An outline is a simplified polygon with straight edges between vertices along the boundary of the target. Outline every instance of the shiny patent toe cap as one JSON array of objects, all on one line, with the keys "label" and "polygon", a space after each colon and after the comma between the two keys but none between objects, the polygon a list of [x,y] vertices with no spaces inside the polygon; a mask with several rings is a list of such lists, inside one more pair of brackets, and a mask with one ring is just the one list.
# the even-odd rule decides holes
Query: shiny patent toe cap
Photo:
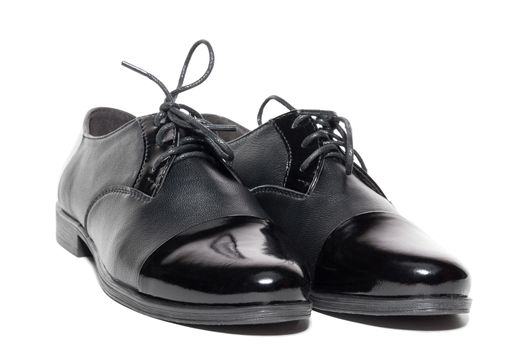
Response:
[{"label": "shiny patent toe cap", "polygon": [[418,228],[403,218],[395,214],[378,212],[359,215],[349,220],[334,231],[326,242],[317,262],[313,290],[334,293],[353,293],[362,295],[377,296],[468,295],[470,288],[470,278],[466,270],[431,240]]},{"label": "shiny patent toe cap", "polygon": [[287,252],[275,238],[277,233],[268,222],[258,219],[239,217],[233,217],[214,222],[175,237],[163,245],[147,260],[140,273],[140,291],[149,295],[178,302],[208,304],[237,304],[305,301],[309,282],[299,264],[290,258]]}]

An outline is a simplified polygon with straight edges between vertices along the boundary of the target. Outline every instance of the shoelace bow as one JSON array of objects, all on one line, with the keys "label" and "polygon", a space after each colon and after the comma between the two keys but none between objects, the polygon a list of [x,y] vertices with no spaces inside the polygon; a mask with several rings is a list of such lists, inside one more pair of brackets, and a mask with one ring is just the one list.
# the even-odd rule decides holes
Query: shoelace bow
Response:
[{"label": "shoelace bow", "polygon": [[353,173],[354,155],[358,160],[362,168],[366,173],[367,169],[362,158],[353,147],[352,131],[350,123],[346,118],[338,116],[334,111],[317,110],[295,109],[292,105],[282,98],[273,94],[267,98],[262,104],[259,110],[257,118],[258,124],[262,125],[262,117],[265,106],[271,101],[277,101],[291,111],[297,111],[298,115],[292,124],[291,128],[294,129],[298,127],[307,120],[311,120],[317,129],[314,132],[304,138],[300,146],[305,148],[315,141],[320,141],[320,146],[307,157],[301,165],[299,171],[304,172],[319,157],[335,157],[341,159],[345,166],[346,174],[349,175]]},{"label": "shoelace bow", "polygon": [[[150,73],[123,60],[122,65],[148,78],[157,84],[162,90],[166,97],[154,119],[154,124],[158,129],[156,135],[156,144],[160,146],[170,144],[168,148],[157,158],[152,163],[153,172],[161,164],[174,156],[193,151],[204,151],[209,147],[217,157],[225,161],[233,160],[233,152],[226,142],[217,135],[214,131],[235,131],[236,127],[232,125],[218,125],[210,123],[196,110],[186,105],[176,102],[178,95],[199,85],[207,79],[213,68],[215,59],[213,49],[210,43],[205,40],[198,40],[190,49],[184,62],[176,89],[170,92],[160,80]],[[192,83],[183,86],[187,70],[193,54],[199,45],[204,45],[208,48],[209,63],[205,73],[198,79]],[[185,136],[181,137],[181,129],[186,131]]]}]

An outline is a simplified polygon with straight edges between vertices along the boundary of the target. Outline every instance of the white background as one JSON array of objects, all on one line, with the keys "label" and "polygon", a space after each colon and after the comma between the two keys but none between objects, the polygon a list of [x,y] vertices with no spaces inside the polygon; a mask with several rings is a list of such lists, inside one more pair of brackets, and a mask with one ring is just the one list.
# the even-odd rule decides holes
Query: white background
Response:
[{"label": "white background", "polygon": [[[2,218],[0,237],[1,256],[1,349],[28,348],[81,349],[214,349],[340,348],[430,349],[474,348],[480,346],[523,349],[524,279],[524,206],[525,30],[525,8],[521,1],[369,1],[355,2],[215,1],[88,1],[82,4],[71,1],[3,1],[0,6],[0,78]],[[173,88],[176,84],[180,67],[191,44],[202,37],[213,42],[217,65],[207,83],[179,97],[181,101],[203,112],[221,113],[253,129],[259,104],[267,95],[278,93],[298,107],[332,109],[351,120],[356,148],[364,157],[371,174],[402,213],[423,228],[460,259],[473,275],[473,308],[469,317],[379,319],[359,317],[340,319],[314,312],[309,323],[261,327],[195,328],[158,321],[127,309],[104,296],[88,259],[77,259],[55,244],[54,209],[60,172],[80,132],[84,112],[95,106],[113,106],[139,115],[156,111],[164,96],[152,82],[119,66],[122,58],[150,70]],[[199,51],[189,76],[199,76],[206,63],[205,51]],[[282,110],[272,105],[266,116],[278,115]]]}]

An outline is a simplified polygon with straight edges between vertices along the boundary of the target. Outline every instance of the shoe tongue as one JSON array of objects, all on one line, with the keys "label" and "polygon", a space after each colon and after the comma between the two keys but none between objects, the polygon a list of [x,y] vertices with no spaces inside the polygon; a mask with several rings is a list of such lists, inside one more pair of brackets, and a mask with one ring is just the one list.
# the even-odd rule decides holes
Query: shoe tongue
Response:
[{"label": "shoe tongue", "polygon": [[295,109],[272,120],[284,140],[289,153],[289,157],[290,163],[285,182],[285,187],[304,193],[307,193],[318,169],[321,158],[320,157],[306,169],[301,172],[300,169],[301,164],[320,146],[318,142],[312,142],[304,148],[301,145],[305,138],[317,130],[315,124],[310,120],[305,120],[294,128],[292,128],[292,124],[299,115]]}]

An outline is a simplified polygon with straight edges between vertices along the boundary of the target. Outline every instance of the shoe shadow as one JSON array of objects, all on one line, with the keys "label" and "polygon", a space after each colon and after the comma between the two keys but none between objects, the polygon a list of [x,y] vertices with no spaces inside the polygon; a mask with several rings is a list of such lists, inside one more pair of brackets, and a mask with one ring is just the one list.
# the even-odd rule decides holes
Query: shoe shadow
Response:
[{"label": "shoe shadow", "polygon": [[251,325],[227,326],[204,326],[186,325],[188,326],[197,329],[208,331],[216,332],[239,335],[256,336],[274,336],[287,335],[304,332],[309,326],[309,320],[300,320],[298,321],[292,321],[288,322],[271,324]]},{"label": "shoe shadow", "polygon": [[451,315],[429,316],[370,316],[360,315],[340,314],[321,311],[316,311],[322,314],[344,320],[377,327],[404,330],[427,331],[442,331],[458,329],[463,327],[468,323],[469,317],[468,315]]}]

